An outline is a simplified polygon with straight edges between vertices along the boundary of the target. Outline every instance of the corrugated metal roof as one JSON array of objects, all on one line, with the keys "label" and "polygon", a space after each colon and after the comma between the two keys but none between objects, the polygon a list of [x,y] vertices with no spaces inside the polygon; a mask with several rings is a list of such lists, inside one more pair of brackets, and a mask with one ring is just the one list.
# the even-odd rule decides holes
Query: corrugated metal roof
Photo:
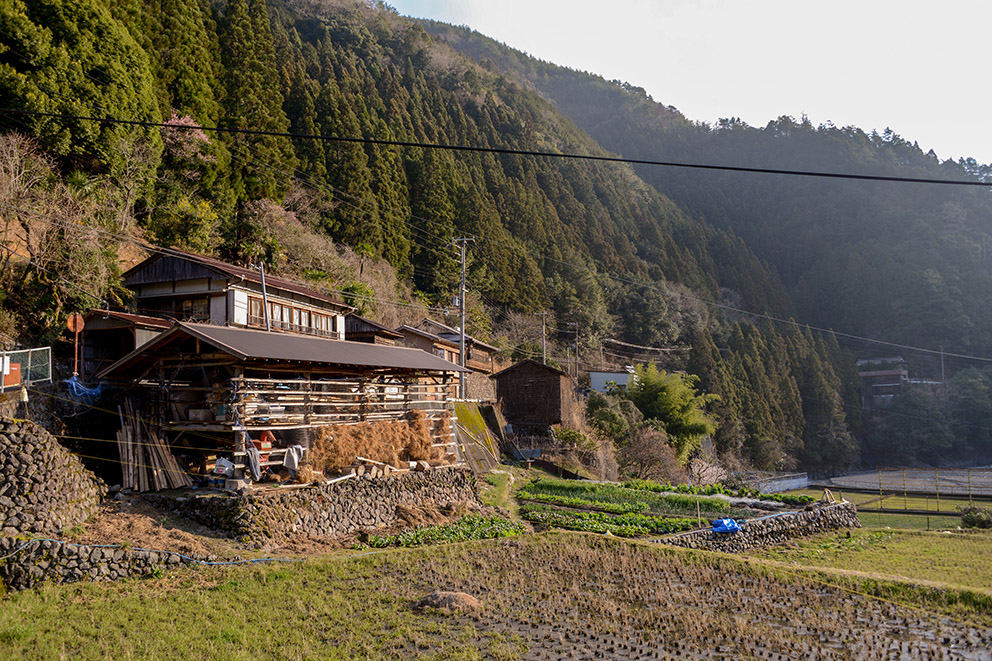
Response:
[{"label": "corrugated metal roof", "polygon": [[448,372],[471,371],[419,349],[334,340],[319,337],[189,323],[177,323],[174,327],[118,361],[99,374],[99,378],[125,377],[132,369],[151,362],[153,352],[174,341],[186,338],[196,338],[240,360],[280,361],[342,366],[419,371]]}]

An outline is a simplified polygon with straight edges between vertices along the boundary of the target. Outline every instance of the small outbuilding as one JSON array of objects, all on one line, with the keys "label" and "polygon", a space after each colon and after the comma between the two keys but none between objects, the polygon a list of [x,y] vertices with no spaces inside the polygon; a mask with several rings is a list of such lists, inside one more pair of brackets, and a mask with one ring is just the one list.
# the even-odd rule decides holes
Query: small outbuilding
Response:
[{"label": "small outbuilding", "polygon": [[563,371],[531,359],[526,359],[490,376],[496,383],[496,395],[506,419],[518,433],[537,433],[546,431],[554,425],[561,424],[570,419],[574,402],[571,377]]}]

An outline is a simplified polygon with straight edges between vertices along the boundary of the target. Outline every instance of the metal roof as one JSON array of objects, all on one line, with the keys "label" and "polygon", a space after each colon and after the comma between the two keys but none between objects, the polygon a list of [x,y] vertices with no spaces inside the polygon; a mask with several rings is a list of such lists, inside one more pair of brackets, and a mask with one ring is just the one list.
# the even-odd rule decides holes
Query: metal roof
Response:
[{"label": "metal roof", "polygon": [[494,379],[509,372],[514,371],[519,368],[526,365],[532,365],[557,374],[561,376],[571,377],[568,373],[549,365],[537,361],[533,359],[528,358],[520,361],[502,370],[491,375],[489,378]]},{"label": "metal roof", "polygon": [[[435,326],[441,330],[431,333],[444,339],[458,343],[460,346],[460,330],[429,318],[424,318],[417,327],[428,326]],[[482,341],[466,333],[465,338],[467,343],[476,345],[494,352],[498,352],[500,348]],[[422,328],[425,332],[432,332]]]},{"label": "metal roof", "polygon": [[123,377],[135,369],[154,361],[154,352],[175,341],[187,338],[196,338],[240,360],[280,361],[316,364],[432,372],[454,372],[469,371],[456,364],[419,349],[335,340],[311,336],[190,323],[178,323],[171,329],[163,333],[118,361],[96,376],[100,378]]},{"label": "metal roof", "polygon": [[442,343],[459,349],[459,343],[451,341],[424,330],[406,325],[402,325],[394,330],[404,336],[408,332],[424,337],[432,341]]}]

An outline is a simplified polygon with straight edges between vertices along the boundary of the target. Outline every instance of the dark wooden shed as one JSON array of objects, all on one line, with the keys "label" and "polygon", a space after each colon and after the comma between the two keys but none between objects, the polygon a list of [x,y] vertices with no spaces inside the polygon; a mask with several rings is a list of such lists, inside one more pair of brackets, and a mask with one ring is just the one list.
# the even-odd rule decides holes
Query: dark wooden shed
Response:
[{"label": "dark wooden shed", "polygon": [[571,393],[572,383],[571,377],[562,371],[531,359],[525,359],[491,376],[496,382],[496,393],[506,419],[518,433],[542,432],[568,419],[573,400]]}]

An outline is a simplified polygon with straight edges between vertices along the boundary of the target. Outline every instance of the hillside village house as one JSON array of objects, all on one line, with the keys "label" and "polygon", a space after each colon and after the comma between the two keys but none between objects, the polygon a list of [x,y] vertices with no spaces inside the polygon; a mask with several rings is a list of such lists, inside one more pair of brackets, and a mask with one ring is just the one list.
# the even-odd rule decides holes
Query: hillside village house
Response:
[{"label": "hillside village house", "polygon": [[861,389],[861,402],[863,410],[884,409],[891,405],[892,401],[909,384],[909,375],[906,361],[900,356],[862,359],[857,360],[858,373],[862,380]]},{"label": "hillside village house", "polygon": [[175,321],[182,321],[243,328],[266,329],[266,323],[263,299],[268,303],[269,325],[271,331],[311,335],[335,339],[345,339],[344,317],[352,308],[308,287],[277,277],[265,276],[264,295],[261,272],[240,267],[209,257],[172,249],[154,254],[125,273],[122,282],[134,293],[134,309],[129,312],[94,310],[87,315],[82,338],[82,374],[85,380],[92,380],[98,372],[172,326]]},{"label": "hillside village house", "polygon": [[350,312],[345,318],[345,329],[346,337],[351,341],[363,342],[391,346],[395,346],[397,342],[403,339],[403,335],[382,325]]},{"label": "hillside village house", "polygon": [[422,329],[405,325],[395,328],[395,332],[401,335],[400,343],[404,346],[419,349],[458,364],[460,343],[445,339]]}]

